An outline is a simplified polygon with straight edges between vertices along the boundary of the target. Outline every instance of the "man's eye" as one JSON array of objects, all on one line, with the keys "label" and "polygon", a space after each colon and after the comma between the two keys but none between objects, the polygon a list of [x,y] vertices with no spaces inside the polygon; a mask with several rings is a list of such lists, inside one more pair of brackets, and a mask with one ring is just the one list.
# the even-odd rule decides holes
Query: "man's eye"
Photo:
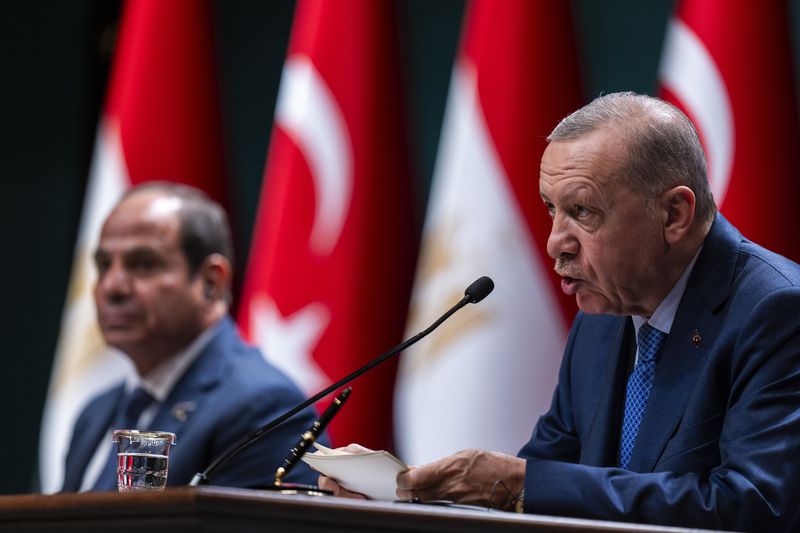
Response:
[{"label": "man's eye", "polygon": [[151,271],[156,268],[157,264],[155,261],[147,259],[141,259],[130,262],[129,266],[132,270],[140,272],[147,272]]},{"label": "man's eye", "polygon": [[554,217],[555,213],[555,207],[552,203],[548,202],[544,202],[546,209],[547,207],[548,212],[551,217]]},{"label": "man's eye", "polygon": [[578,218],[583,218],[589,216],[591,213],[589,209],[586,206],[578,204],[574,208],[575,213]]}]

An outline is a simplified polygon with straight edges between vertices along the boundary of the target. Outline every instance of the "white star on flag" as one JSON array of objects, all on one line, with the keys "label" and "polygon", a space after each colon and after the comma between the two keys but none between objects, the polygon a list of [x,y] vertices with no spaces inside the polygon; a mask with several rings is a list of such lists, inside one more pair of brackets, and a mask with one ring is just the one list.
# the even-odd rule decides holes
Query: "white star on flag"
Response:
[{"label": "white star on flag", "polygon": [[315,302],[307,305],[287,318],[285,318],[271,299],[261,296],[254,299],[252,304],[251,329],[255,334],[253,338],[268,360],[277,366],[299,384],[306,392],[319,390],[330,383],[329,378],[313,359],[312,354],[322,334],[329,323],[329,312],[325,306]]}]

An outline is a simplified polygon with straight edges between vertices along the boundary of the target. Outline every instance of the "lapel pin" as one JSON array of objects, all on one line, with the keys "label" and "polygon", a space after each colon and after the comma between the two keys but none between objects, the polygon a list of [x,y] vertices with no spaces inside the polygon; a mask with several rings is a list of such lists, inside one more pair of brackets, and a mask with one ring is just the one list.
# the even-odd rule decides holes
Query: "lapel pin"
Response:
[{"label": "lapel pin", "polygon": [[196,403],[192,401],[184,401],[175,404],[171,409],[171,415],[179,421],[184,422],[187,420],[189,413],[190,413],[196,410]]},{"label": "lapel pin", "polygon": [[697,329],[695,329],[691,339],[692,344],[697,348],[699,348],[701,341],[701,337]]}]

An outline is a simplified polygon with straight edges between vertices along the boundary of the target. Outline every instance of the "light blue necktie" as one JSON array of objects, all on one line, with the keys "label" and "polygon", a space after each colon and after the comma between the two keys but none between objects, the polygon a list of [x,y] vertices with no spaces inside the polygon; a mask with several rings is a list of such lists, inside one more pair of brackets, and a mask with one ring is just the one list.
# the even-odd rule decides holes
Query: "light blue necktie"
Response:
[{"label": "light blue necktie", "polygon": [[620,467],[627,469],[629,465],[639,429],[655,377],[659,354],[666,338],[667,334],[645,323],[639,328],[638,337],[638,360],[627,382],[626,399],[620,450]]},{"label": "light blue necktie", "polygon": [[[138,386],[131,394],[123,398],[114,420],[112,429],[137,429],[136,426],[140,417],[143,412],[154,400],[153,396],[143,389]],[[93,491],[108,490],[115,490],[117,487],[117,477],[116,472],[118,459],[117,458],[117,443],[111,443],[111,449],[109,457],[100,475],[92,489]]]}]

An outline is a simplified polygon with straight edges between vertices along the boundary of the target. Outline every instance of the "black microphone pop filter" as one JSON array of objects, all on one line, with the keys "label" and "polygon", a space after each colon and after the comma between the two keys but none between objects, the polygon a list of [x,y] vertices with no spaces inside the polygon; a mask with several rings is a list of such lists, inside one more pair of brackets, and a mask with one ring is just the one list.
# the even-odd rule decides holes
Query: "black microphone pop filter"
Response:
[{"label": "black microphone pop filter", "polygon": [[492,279],[487,276],[482,276],[466,288],[465,293],[465,297],[468,297],[470,303],[477,303],[481,301],[493,291],[494,285]]}]

